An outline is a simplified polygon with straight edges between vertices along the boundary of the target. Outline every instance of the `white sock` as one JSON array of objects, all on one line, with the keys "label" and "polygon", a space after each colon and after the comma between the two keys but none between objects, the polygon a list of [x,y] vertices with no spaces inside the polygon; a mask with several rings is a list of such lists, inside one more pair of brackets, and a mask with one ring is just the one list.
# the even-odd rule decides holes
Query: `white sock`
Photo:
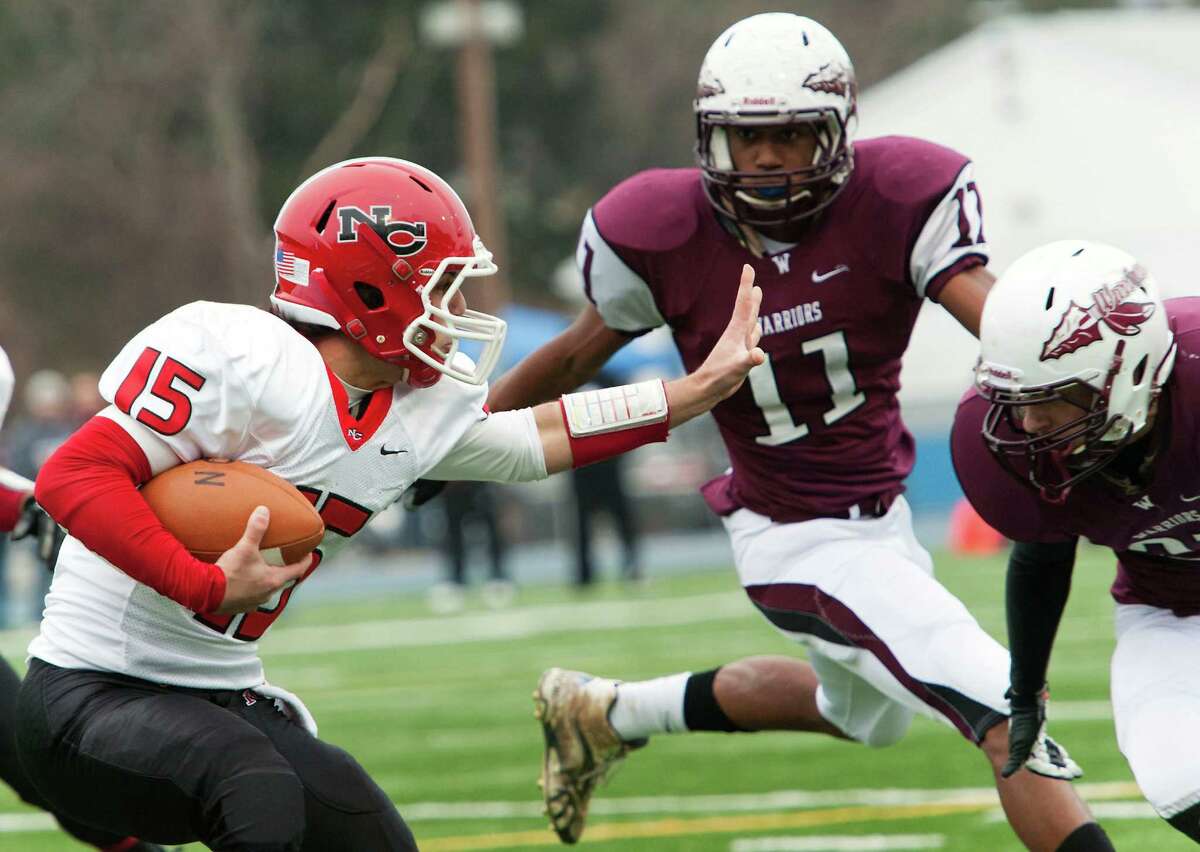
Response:
[{"label": "white sock", "polygon": [[684,699],[686,684],[691,672],[686,672],[639,682],[622,682],[617,687],[617,698],[609,714],[609,720],[615,731],[625,740],[639,739],[653,734],[685,732],[684,711]]}]

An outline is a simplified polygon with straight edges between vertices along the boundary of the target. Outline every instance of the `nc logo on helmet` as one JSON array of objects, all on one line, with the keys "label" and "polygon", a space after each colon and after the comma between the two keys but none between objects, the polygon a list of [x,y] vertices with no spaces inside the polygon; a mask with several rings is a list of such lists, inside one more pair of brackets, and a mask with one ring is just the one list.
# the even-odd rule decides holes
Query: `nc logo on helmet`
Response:
[{"label": "nc logo on helmet", "polygon": [[336,211],[339,224],[337,239],[339,243],[358,241],[356,225],[360,223],[365,224],[378,234],[398,256],[407,257],[419,252],[427,245],[426,222],[389,221],[393,210],[390,206],[371,206],[369,214],[354,206],[339,207]]}]

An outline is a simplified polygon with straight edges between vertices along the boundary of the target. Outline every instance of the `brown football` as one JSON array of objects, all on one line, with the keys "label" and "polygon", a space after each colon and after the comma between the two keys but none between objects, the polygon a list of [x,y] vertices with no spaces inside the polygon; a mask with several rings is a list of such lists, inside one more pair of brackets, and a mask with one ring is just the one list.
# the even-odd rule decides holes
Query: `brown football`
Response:
[{"label": "brown football", "polygon": [[213,563],[242,537],[249,515],[261,504],[270,510],[270,523],[260,548],[268,562],[279,564],[297,561],[319,545],[324,535],[323,521],[309,500],[292,484],[265,469],[240,461],[202,460],[177,466],[158,475],[145,484],[141,491],[151,508],[169,531],[179,539],[195,557]]}]

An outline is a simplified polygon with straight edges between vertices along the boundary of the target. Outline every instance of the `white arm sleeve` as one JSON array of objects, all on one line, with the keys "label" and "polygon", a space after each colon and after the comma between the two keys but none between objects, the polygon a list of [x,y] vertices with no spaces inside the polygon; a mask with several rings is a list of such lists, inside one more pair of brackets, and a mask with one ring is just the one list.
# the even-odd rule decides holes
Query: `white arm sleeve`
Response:
[{"label": "white arm sleeve", "polygon": [[662,326],[665,322],[655,303],[653,295],[647,283],[625,264],[604,239],[597,228],[591,210],[584,220],[577,249],[576,260],[584,281],[585,291],[608,327],[616,331],[631,332],[643,332]]},{"label": "white arm sleeve", "polygon": [[429,479],[450,481],[461,480],[507,482],[522,482],[548,478],[545,456],[532,408],[493,414],[471,426],[451,451],[436,465],[423,476]]},{"label": "white arm sleeve", "polygon": [[981,197],[974,181],[972,163],[967,163],[958,174],[954,184],[930,215],[913,247],[910,259],[910,275],[918,296],[924,299],[927,286],[937,275],[968,255],[981,255],[986,261],[990,253],[984,234]]}]

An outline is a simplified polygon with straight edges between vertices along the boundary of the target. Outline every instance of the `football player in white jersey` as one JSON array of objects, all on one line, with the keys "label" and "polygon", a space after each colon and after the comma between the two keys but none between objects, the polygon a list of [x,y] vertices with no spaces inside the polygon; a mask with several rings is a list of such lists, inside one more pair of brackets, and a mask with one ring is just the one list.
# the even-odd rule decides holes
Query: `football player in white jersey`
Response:
[{"label": "football player in white jersey", "polygon": [[[762,361],[752,270],[744,268],[729,328],[704,364],[687,377],[565,396],[558,402],[496,415],[485,410],[486,378],[504,342],[504,322],[465,307],[463,282],[497,270],[456,193],[434,173],[401,159],[367,158],[332,165],[296,188],[276,218],[274,314],[247,306],[200,302],[183,306],[137,334],[102,375],[99,389],[111,405],[67,441],[38,475],[37,500],[70,532],[57,564],[40,633],[30,645],[30,668],[18,698],[18,749],[39,791],[61,810],[92,825],[165,842],[199,841],[220,850],[414,850],[416,842],[393,804],[347,753],[316,738],[316,725],[297,697],[267,683],[255,644],[285,608],[297,585],[419,477],[508,481],[537,479],[665,438],[668,429],[709,409],[739,386],[750,369]],[[243,539],[211,565],[196,560],[156,519],[136,487],[168,467],[201,458],[239,459],[272,470],[309,496],[326,523],[326,538],[312,557],[290,565],[267,565],[257,547],[269,521],[261,506],[249,519]],[[477,363],[458,350],[463,340],[481,345]]]},{"label": "football player in white jersey", "polygon": [[[57,527],[33,500],[34,483],[0,466],[0,535],[9,534],[14,541],[33,535],[37,543],[37,555],[44,561],[49,558],[54,549]],[[16,715],[16,698],[20,682],[19,676],[6,660],[0,659],[0,779],[7,784],[27,803],[47,810],[51,807],[32,785],[18,758],[13,735]],[[81,842],[107,852],[153,852],[162,848],[133,838],[97,830],[64,817],[57,817],[64,830]],[[4,422],[14,385],[14,377],[7,353],[0,347],[0,427]]]}]

